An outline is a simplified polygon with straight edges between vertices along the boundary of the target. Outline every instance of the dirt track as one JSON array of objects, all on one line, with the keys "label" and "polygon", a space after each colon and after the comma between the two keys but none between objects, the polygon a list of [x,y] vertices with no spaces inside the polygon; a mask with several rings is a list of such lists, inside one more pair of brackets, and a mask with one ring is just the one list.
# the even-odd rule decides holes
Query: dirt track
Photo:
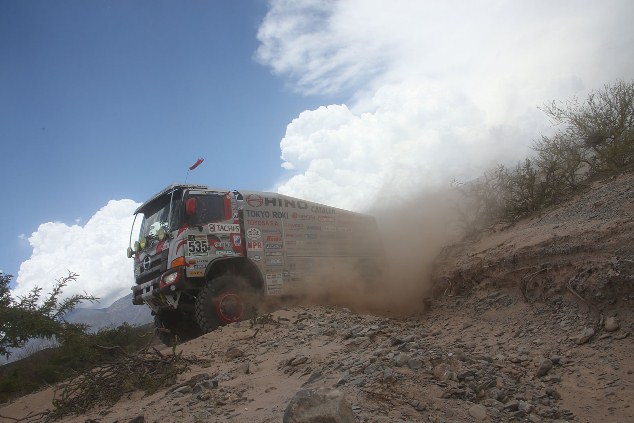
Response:
[{"label": "dirt track", "polygon": [[[477,239],[445,249],[437,261],[433,298],[419,300],[427,309],[405,319],[359,314],[344,308],[299,306],[272,313],[273,320],[253,326],[243,321],[179,346],[183,353],[210,361],[180,376],[183,385],[146,396],[136,391],[112,407],[64,420],[74,422],[127,422],[142,415],[147,422],[183,421],[279,422],[290,399],[302,387],[335,387],[344,392],[358,422],[423,422],[522,421],[621,422],[634,421],[634,306],[634,174],[597,184],[585,194],[568,203],[510,227],[498,227]],[[18,418],[45,408],[53,395],[50,389],[0,408],[0,415]]]}]

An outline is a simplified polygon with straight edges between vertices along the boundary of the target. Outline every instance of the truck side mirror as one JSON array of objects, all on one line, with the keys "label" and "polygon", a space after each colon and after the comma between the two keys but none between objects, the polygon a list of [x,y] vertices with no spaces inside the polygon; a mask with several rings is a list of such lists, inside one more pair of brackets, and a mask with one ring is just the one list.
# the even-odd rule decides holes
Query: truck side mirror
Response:
[{"label": "truck side mirror", "polygon": [[196,214],[196,198],[190,198],[186,200],[186,215],[188,216],[192,216]]}]

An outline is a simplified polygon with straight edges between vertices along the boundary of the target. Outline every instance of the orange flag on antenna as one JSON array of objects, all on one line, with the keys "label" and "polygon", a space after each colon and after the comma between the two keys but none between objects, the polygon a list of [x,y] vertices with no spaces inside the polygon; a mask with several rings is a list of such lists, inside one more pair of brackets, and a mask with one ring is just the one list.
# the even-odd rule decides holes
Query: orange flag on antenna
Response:
[{"label": "orange flag on antenna", "polygon": [[204,160],[204,158],[198,158],[198,159],[193,165],[189,167],[189,170],[193,170],[199,166]]}]

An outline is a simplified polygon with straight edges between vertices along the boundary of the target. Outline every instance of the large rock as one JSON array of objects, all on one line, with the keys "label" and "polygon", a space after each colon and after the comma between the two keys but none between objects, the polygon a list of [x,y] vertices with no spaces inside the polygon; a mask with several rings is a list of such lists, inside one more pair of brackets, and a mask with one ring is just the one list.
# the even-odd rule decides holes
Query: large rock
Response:
[{"label": "large rock", "polygon": [[440,363],[433,368],[432,372],[434,376],[437,380],[445,381],[450,380],[452,379],[454,375],[449,365],[445,363]]},{"label": "large rock", "polygon": [[481,405],[476,404],[469,408],[468,413],[476,420],[481,421],[486,419],[487,417],[487,411],[485,407]]},{"label": "large rock", "polygon": [[607,317],[604,323],[604,327],[607,332],[613,332],[619,329],[619,324],[618,319],[614,316],[609,316],[611,317]]},{"label": "large rock", "polygon": [[226,352],[226,356],[227,360],[233,360],[237,358],[245,356],[245,352],[240,348],[234,345],[230,345],[227,350]]},{"label": "large rock", "polygon": [[544,376],[551,370],[553,366],[553,362],[549,359],[544,359],[546,360],[543,360],[540,366],[537,371],[537,376],[539,377]]},{"label": "large rock", "polygon": [[594,329],[590,327],[588,327],[584,329],[582,333],[577,336],[573,338],[574,342],[578,345],[580,345],[584,344],[590,340],[595,333]]},{"label": "large rock", "polygon": [[313,389],[301,390],[292,398],[285,411],[283,418],[283,423],[355,423],[356,421],[350,405],[346,400],[343,392],[333,389],[323,388]]}]

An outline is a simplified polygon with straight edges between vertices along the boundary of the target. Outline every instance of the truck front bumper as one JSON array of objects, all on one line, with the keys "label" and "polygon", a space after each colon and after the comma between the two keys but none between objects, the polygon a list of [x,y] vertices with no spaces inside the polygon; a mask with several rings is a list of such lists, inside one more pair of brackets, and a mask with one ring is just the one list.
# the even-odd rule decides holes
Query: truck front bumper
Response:
[{"label": "truck front bumper", "polygon": [[[197,284],[186,278],[184,268],[178,267],[169,270],[159,277],[138,285],[132,286],[131,289],[133,292],[133,304],[138,305],[147,304],[154,308],[152,305],[159,307],[169,305],[165,296],[171,296],[177,293],[198,288]],[[170,281],[170,283],[165,282]]]}]

